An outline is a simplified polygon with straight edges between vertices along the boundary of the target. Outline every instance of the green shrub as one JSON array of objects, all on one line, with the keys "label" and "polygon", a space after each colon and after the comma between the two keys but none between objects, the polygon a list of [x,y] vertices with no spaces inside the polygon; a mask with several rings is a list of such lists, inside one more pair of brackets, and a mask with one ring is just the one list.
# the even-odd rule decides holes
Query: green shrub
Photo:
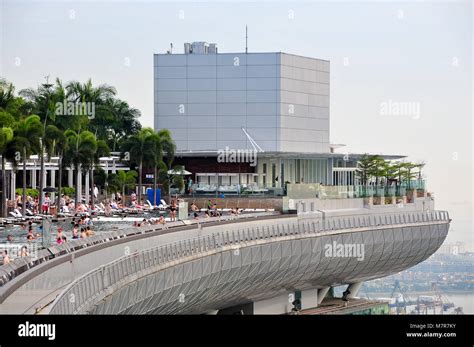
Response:
[{"label": "green shrub", "polygon": [[[38,189],[27,188],[26,191],[26,195],[31,197],[36,198],[39,196],[39,192]],[[20,195],[24,194],[23,193],[23,189],[21,188],[17,188],[15,192]]]},{"label": "green shrub", "polygon": [[73,187],[62,187],[61,190],[61,194],[62,194],[66,195],[70,197],[74,195],[75,193],[75,188]]}]

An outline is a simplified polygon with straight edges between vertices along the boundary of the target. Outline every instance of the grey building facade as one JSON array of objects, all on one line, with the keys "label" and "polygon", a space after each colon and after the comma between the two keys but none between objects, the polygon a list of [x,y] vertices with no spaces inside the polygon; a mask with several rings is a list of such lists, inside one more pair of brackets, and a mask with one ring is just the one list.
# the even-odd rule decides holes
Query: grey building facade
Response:
[{"label": "grey building facade", "polygon": [[235,149],[252,149],[252,145],[242,127],[265,152],[329,153],[329,61],[282,53],[217,53],[217,49],[197,49],[198,45],[193,45],[194,51],[189,52],[189,45],[185,46],[186,54],[154,54],[154,129],[166,128],[170,130],[177,145],[178,151],[218,151],[227,147]]}]

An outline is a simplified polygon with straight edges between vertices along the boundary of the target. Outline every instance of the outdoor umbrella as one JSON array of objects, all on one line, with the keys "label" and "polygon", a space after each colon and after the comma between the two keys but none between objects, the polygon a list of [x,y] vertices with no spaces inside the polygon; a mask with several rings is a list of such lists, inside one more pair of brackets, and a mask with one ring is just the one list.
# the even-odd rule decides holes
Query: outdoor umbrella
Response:
[{"label": "outdoor umbrella", "polygon": [[44,189],[43,187],[43,192],[48,192],[52,193],[53,192],[57,192],[57,189],[53,187],[45,187]]},{"label": "outdoor umbrella", "polygon": [[191,175],[192,173],[188,171],[183,169],[183,170],[176,171],[174,170],[168,170],[168,175]]}]

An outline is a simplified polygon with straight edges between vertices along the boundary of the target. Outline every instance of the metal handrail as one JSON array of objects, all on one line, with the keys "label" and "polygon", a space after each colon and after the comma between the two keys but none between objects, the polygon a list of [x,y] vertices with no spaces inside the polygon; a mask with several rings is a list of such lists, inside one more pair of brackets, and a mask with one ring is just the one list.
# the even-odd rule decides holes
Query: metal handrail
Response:
[{"label": "metal handrail", "polygon": [[[145,270],[146,266],[136,271],[116,271],[129,265],[131,270],[134,263],[141,262],[143,258],[148,257],[153,254],[152,258],[155,259],[152,266],[164,266],[172,261],[212,250],[218,251],[222,247],[228,245],[236,245],[266,238],[270,239],[284,236],[299,235],[310,233],[316,235],[322,232],[336,230],[335,226],[348,217],[340,216],[326,218],[327,223],[320,228],[314,228],[313,231],[304,227],[305,221],[278,223],[276,233],[267,233],[259,226],[246,229],[247,233],[242,229],[218,232],[212,235],[213,243],[208,243],[208,247],[204,247],[210,235],[191,238],[185,242],[179,241],[141,251],[133,255],[125,256],[91,271],[85,274],[69,284],[59,295],[53,303],[49,313],[56,314],[68,314],[80,312],[81,308],[94,298],[94,296],[126,279],[129,275]],[[449,221],[449,214],[445,211],[429,211],[425,212],[405,212],[373,219],[368,216],[362,216],[365,223],[361,223],[361,216],[350,216],[350,227],[344,229],[354,229],[372,227],[378,227],[386,225],[396,225],[392,221],[398,217],[401,222],[401,216],[411,216],[414,220],[409,224],[443,221]],[[91,281],[96,284],[91,292],[86,290],[92,287]],[[119,272],[120,276],[110,276],[110,274]],[[321,218],[315,218],[314,222],[319,222]],[[183,245],[182,251],[176,252]]]},{"label": "metal handrail", "polygon": [[151,226],[139,228],[129,228],[101,233],[91,237],[69,241],[60,245],[52,245],[45,249],[40,250],[36,257],[21,257],[15,258],[9,265],[0,265],[0,288],[7,283],[26,271],[54,258],[102,243],[108,242],[122,238],[158,231],[171,230],[175,228],[182,228],[187,226],[189,229],[193,229],[196,225],[209,224],[239,220],[251,219],[279,215],[273,212],[263,212],[256,214],[246,214],[237,216],[213,217],[203,220],[196,221],[192,220],[185,223],[181,221],[169,223],[165,226]]}]

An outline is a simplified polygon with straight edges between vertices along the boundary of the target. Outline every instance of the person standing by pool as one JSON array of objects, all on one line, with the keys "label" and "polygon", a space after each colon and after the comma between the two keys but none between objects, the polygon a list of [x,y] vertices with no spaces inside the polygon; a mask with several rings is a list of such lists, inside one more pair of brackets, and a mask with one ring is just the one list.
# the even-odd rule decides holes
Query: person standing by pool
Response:
[{"label": "person standing by pool", "polygon": [[187,187],[187,191],[190,196],[192,193],[192,188],[193,182],[191,178],[191,177],[188,178]]},{"label": "person standing by pool", "polygon": [[176,221],[176,217],[177,207],[176,201],[174,198],[171,203],[170,210],[170,214],[171,222]]},{"label": "person standing by pool", "polygon": [[193,213],[194,219],[197,219],[198,217],[199,208],[197,206],[194,201],[193,201],[191,205],[191,212]]},{"label": "person standing by pool", "polygon": [[97,186],[94,184],[93,192],[94,200],[97,200],[98,198],[99,191]]},{"label": "person standing by pool", "polygon": [[46,192],[45,197],[42,207],[42,210],[43,214],[48,214],[49,208],[51,202],[48,192],[47,194]]}]

